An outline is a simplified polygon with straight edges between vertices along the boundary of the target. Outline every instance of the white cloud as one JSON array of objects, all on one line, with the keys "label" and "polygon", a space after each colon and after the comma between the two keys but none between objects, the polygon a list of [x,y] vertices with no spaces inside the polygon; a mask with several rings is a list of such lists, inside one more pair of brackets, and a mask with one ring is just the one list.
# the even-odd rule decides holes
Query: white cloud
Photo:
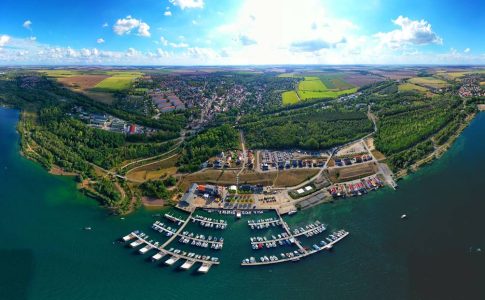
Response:
[{"label": "white cloud", "polygon": [[0,47],[2,47],[6,45],[11,39],[11,37],[7,35],[0,35]]},{"label": "white cloud", "polygon": [[169,0],[169,2],[176,6],[180,7],[183,10],[187,8],[203,8],[204,6],[204,0]]},{"label": "white cloud", "polygon": [[202,60],[206,62],[208,60],[213,60],[219,58],[220,56],[217,52],[210,48],[204,48],[194,47],[192,48],[188,48],[186,53],[185,54],[189,56],[198,60]]},{"label": "white cloud", "polygon": [[31,36],[30,39],[31,41],[35,41],[38,39],[34,36]]},{"label": "white cloud", "polygon": [[105,28],[109,26],[107,22],[106,22],[101,26],[104,28]]},{"label": "white cloud", "polygon": [[466,48],[464,51],[466,53],[468,53],[472,50],[470,48]]},{"label": "white cloud", "polygon": [[167,41],[169,40],[165,39],[162,35],[160,38],[160,41],[163,46],[167,46],[169,42]]},{"label": "white cloud", "polygon": [[179,43],[176,43],[170,42],[169,45],[174,48],[187,48],[189,45],[188,44],[183,42]]},{"label": "white cloud", "polygon": [[390,32],[383,33],[381,32],[374,35],[379,39],[381,43],[393,49],[400,48],[407,45],[442,44],[443,40],[436,33],[432,31],[431,24],[424,20],[415,21],[403,16],[399,16],[397,19],[393,20],[393,23],[401,27],[401,29],[397,29]]},{"label": "white cloud", "polygon": [[31,30],[31,26],[32,24],[31,20],[26,20],[25,22],[24,20],[23,27],[29,30]]},{"label": "white cloud", "polygon": [[167,11],[164,12],[164,16],[172,16],[172,12],[167,10]]},{"label": "white cloud", "polygon": [[140,55],[140,51],[139,53],[136,49],[130,47],[127,51],[126,54],[126,56],[131,57]]},{"label": "white cloud", "polygon": [[138,29],[138,35],[145,37],[150,37],[150,31],[149,33],[150,26],[146,23],[141,22]]},{"label": "white cloud", "polygon": [[137,29],[137,35],[145,37],[149,37],[150,36],[150,32],[149,31],[150,27],[147,23],[143,22],[140,20],[133,18],[130,15],[123,19],[118,19],[113,27],[113,31],[118,35],[130,34],[133,30]]},{"label": "white cloud", "polygon": [[105,40],[103,38],[99,38],[95,41],[99,44],[105,43]]},{"label": "white cloud", "polygon": [[170,55],[170,53],[162,49],[158,48],[157,49],[157,55],[160,57],[169,57]]}]

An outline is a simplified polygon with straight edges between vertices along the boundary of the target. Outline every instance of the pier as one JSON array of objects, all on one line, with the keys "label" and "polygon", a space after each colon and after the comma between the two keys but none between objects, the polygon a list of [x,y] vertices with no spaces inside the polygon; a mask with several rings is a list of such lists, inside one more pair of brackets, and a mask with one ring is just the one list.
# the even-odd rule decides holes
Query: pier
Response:
[{"label": "pier", "polygon": [[195,217],[191,217],[192,222],[200,223],[199,224],[200,226],[208,228],[223,229],[227,228],[227,222],[224,220],[218,220],[201,216],[197,215]]},{"label": "pier", "polygon": [[199,262],[208,265],[216,265],[220,263],[218,259],[214,257],[209,257],[205,259],[201,257],[199,258],[200,255],[195,255],[195,253],[186,253],[179,250],[166,250],[162,244],[162,246],[158,246],[154,243],[148,241],[140,234],[133,232],[134,237],[137,239],[138,245],[146,244],[150,246],[150,249],[156,249],[160,252],[151,257],[155,260],[160,260],[163,256],[168,255],[172,256],[164,263],[173,264],[180,259],[183,259],[195,262]]},{"label": "pier", "polygon": [[[205,238],[205,236],[201,235],[197,235],[196,234],[194,238],[194,233],[185,232],[181,233],[177,233],[177,231],[172,231],[169,229],[162,226],[164,224],[157,221],[152,225],[153,229],[159,232],[166,232],[168,236],[176,237],[180,237],[183,241],[179,240],[179,241],[186,244],[190,242],[194,243],[191,245],[195,245],[200,242],[203,245],[197,245],[197,246],[201,247],[206,248],[210,245],[212,249],[216,249],[217,250],[222,249],[224,243],[223,239],[215,238],[210,240]],[[208,246],[203,246],[205,243]]]},{"label": "pier", "polygon": [[307,253],[307,252],[298,240],[295,238],[288,225],[283,219],[281,215],[277,209],[276,212],[281,222],[281,224],[284,230],[285,230],[289,237],[294,239],[295,243],[295,244],[299,249],[305,253]]},{"label": "pier", "polygon": [[241,266],[256,266],[273,264],[286,262],[293,261],[298,261],[301,259],[319,252],[323,250],[329,250],[337,243],[349,235],[349,232],[342,230],[333,234],[339,236],[331,241],[333,242],[325,243],[327,242],[322,241],[323,245],[319,247],[315,245],[317,249],[310,250],[305,252],[299,251],[290,252],[294,256],[280,259],[275,256],[271,256],[271,258],[264,256],[261,258],[265,258],[264,261],[257,261],[253,258],[251,258],[253,261],[246,259],[241,263]]}]

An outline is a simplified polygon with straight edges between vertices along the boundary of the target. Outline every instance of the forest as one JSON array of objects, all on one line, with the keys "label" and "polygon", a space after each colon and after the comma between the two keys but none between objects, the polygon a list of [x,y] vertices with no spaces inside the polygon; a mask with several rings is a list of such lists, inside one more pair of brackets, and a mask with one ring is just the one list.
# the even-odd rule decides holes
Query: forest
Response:
[{"label": "forest", "polygon": [[249,117],[245,119],[241,126],[245,134],[245,138],[248,146],[253,149],[280,149],[297,148],[313,150],[326,149],[360,138],[373,131],[373,124],[364,113],[356,112],[342,112],[310,109],[306,109],[298,112],[283,114],[269,115],[262,118],[253,118]]},{"label": "forest", "polygon": [[198,170],[201,164],[211,157],[215,156],[223,151],[230,150],[239,149],[239,135],[237,130],[228,124],[217,127],[211,128],[192,137],[185,143],[182,155],[179,161],[179,172],[193,172]]}]

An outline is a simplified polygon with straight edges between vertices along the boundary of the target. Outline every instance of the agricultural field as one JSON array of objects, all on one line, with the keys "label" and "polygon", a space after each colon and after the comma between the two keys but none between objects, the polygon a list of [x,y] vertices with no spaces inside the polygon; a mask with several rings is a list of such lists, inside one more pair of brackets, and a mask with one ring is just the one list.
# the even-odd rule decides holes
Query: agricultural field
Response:
[{"label": "agricultural field", "polygon": [[433,77],[415,77],[410,79],[409,78],[409,83],[437,89],[442,88],[449,86],[449,85],[446,81]]},{"label": "agricultural field", "polygon": [[295,104],[299,102],[299,99],[297,93],[294,91],[287,91],[282,93],[282,97],[283,105],[288,105]]},{"label": "agricultural field", "polygon": [[345,90],[354,88],[355,86],[347,82],[342,78],[343,76],[339,74],[331,74],[329,75],[324,75],[319,77],[320,79],[327,88],[333,90],[335,89],[340,90]]},{"label": "agricultural field", "polygon": [[57,81],[72,89],[85,91],[90,89],[97,85],[100,82],[107,78],[109,78],[109,75],[74,75],[72,76],[68,75],[70,76],[58,77]]},{"label": "agricultural field", "polygon": [[[336,78],[327,77],[325,80],[330,82],[335,88],[330,90],[322,81],[320,77],[314,76],[306,76],[303,81],[299,82],[298,87],[297,93],[300,99],[300,100],[317,99],[332,98],[336,98],[342,95],[347,94],[355,93],[357,90],[357,88],[353,88],[342,90],[339,89],[342,87],[347,87],[351,85],[345,83],[342,79]],[[290,93],[285,96],[287,97],[286,102],[290,101],[289,99],[295,100],[294,95],[289,98]],[[286,104],[284,98],[283,100],[283,104]]]},{"label": "agricultural field", "polygon": [[94,90],[98,91],[113,92],[125,90],[130,88],[134,80],[143,74],[139,72],[107,72],[108,75],[111,75],[111,77],[105,79],[100,82],[94,86]]},{"label": "agricultural field", "polygon": [[327,91],[328,89],[322,82],[318,77],[305,77],[305,79],[298,84],[298,88],[299,92],[303,91],[305,92],[310,91],[314,92]]},{"label": "agricultural field", "polygon": [[428,92],[428,89],[422,86],[417,85],[412,83],[407,82],[405,83],[399,84],[398,89],[400,92],[407,91],[414,91],[421,92],[425,93]]},{"label": "agricultural field", "polygon": [[82,75],[81,71],[73,70],[42,70],[41,73],[42,73],[49,77],[58,78],[72,77],[75,76]]},{"label": "agricultural field", "polygon": [[360,87],[378,82],[384,81],[385,79],[386,78],[380,76],[368,73],[369,74],[353,73],[345,73],[342,78],[345,82],[354,86]]}]

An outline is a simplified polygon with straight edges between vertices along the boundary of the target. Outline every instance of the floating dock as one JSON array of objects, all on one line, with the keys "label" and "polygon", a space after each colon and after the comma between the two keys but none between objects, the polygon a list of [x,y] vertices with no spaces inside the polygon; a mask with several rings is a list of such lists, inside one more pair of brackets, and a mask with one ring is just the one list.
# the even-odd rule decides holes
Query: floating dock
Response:
[{"label": "floating dock", "polygon": [[292,252],[294,256],[292,257],[280,259],[275,256],[270,256],[270,258],[264,256],[260,259],[263,261],[257,261],[253,258],[249,259],[244,259],[240,266],[256,266],[273,264],[286,262],[293,261],[298,261],[302,258],[312,255],[319,252],[323,250],[329,250],[337,243],[349,235],[349,232],[342,230],[341,231],[334,233],[337,237],[330,242],[326,243],[322,241],[324,245],[320,247],[315,245],[314,246],[313,250],[296,251]]}]

